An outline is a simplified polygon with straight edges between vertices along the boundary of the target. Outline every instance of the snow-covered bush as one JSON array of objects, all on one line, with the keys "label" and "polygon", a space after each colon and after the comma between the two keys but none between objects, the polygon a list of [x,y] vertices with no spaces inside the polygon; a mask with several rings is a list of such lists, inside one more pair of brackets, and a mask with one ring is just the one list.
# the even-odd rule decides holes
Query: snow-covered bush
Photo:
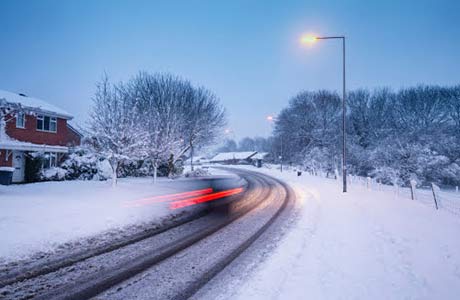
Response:
[{"label": "snow-covered bush", "polygon": [[455,162],[450,164],[443,168],[440,172],[440,174],[443,180],[443,183],[447,185],[458,186],[460,185],[460,160],[459,158],[458,163]]},{"label": "snow-covered bush", "polygon": [[196,168],[195,170],[186,172],[184,175],[186,177],[200,177],[207,176],[211,175],[208,170],[200,168]]},{"label": "snow-covered bush", "polygon": [[396,184],[400,185],[404,185],[404,184],[400,179],[399,171],[394,169],[394,168],[386,166],[381,166],[374,169],[371,173],[370,171],[370,176],[380,183],[390,185]]},{"label": "snow-covered bush", "polygon": [[153,174],[153,169],[150,162],[149,161],[141,160],[126,160],[122,162],[121,162],[119,167],[118,172],[119,177],[125,177],[130,176],[137,177],[152,176]]},{"label": "snow-covered bush", "polygon": [[25,156],[26,163],[25,161],[25,182],[29,183],[41,181],[41,171],[43,162],[43,158],[42,155],[38,155],[38,153],[30,153]]},{"label": "snow-covered bush", "polygon": [[110,179],[113,174],[112,172],[112,168],[109,162],[105,159],[99,160],[98,160],[96,164],[97,172],[94,177],[93,179],[98,180],[105,180]]},{"label": "snow-covered bush", "polygon": [[84,180],[106,180],[111,178],[111,172],[108,172],[108,166],[110,170],[107,160],[105,160],[97,154],[93,152],[87,148],[81,147],[76,149],[68,155],[67,159],[60,165],[62,169],[66,170],[66,179],[69,180],[75,179]]},{"label": "snow-covered bush", "polygon": [[43,169],[41,170],[40,175],[40,179],[43,181],[61,181],[66,179],[67,172],[68,171],[64,169],[59,167],[52,167],[54,168]]},{"label": "snow-covered bush", "polygon": [[325,171],[327,176],[334,176],[336,170],[338,165],[335,158],[330,153],[327,148],[314,147],[313,149],[306,150],[304,156],[304,160],[303,165],[305,170],[309,170],[315,172],[319,171],[317,170]]}]

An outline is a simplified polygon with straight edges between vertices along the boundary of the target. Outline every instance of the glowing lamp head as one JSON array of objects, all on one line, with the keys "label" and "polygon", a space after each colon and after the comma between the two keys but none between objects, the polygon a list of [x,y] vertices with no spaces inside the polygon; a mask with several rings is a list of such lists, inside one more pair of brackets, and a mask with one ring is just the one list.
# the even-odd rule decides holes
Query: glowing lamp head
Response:
[{"label": "glowing lamp head", "polygon": [[270,115],[269,116],[268,115],[266,119],[268,120],[266,121],[272,122],[274,119],[274,117]]},{"label": "glowing lamp head", "polygon": [[315,36],[309,35],[305,35],[301,37],[301,43],[304,44],[312,44],[318,40],[319,39]]}]

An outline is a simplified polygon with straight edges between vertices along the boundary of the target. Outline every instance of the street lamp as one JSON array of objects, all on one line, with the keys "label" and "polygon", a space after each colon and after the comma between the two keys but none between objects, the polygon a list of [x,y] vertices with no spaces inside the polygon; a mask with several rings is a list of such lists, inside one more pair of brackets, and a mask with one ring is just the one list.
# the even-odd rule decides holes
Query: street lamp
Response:
[{"label": "street lamp", "polygon": [[[283,136],[281,133],[280,138],[280,143],[281,141],[280,150],[280,157],[279,155],[280,163],[280,172],[284,171],[283,170]],[[270,122],[273,126],[273,122],[276,121],[276,116],[270,115],[269,114],[266,118],[268,122]]]},{"label": "street lamp", "polygon": [[347,192],[347,177],[346,154],[346,84],[345,61],[345,36],[331,36],[321,37],[306,35],[301,37],[301,43],[306,44],[311,44],[319,40],[340,39],[342,40],[343,67],[343,86],[342,109],[342,139],[343,144],[342,155],[342,159],[343,193]]}]

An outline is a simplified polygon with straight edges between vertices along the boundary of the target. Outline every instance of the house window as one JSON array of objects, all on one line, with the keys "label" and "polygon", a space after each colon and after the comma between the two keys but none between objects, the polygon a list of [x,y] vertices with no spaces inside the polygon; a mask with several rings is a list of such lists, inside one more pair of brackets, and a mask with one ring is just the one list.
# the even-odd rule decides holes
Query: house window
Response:
[{"label": "house window", "polygon": [[23,113],[17,113],[16,118],[16,128],[25,128],[25,114]]},{"label": "house window", "polygon": [[57,153],[51,152],[46,152],[44,153],[43,168],[46,169],[58,166],[57,165]]},{"label": "house window", "polygon": [[57,130],[57,121],[56,117],[52,117],[40,115],[38,115],[37,118],[37,130],[44,131],[52,132],[56,132]]}]

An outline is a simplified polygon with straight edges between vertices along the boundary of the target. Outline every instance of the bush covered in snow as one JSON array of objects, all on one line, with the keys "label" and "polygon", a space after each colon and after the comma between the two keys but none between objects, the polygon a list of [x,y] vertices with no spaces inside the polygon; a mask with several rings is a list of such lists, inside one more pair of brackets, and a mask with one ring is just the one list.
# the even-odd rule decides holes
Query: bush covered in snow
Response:
[{"label": "bush covered in snow", "polygon": [[[60,168],[65,171],[65,180],[71,180],[75,179],[84,180],[106,180],[112,178],[112,168],[108,160],[102,155],[94,152],[91,148],[84,147],[80,147],[73,150],[64,161],[61,165]],[[131,176],[136,177],[153,176],[153,167],[150,161],[127,159],[120,162],[117,172],[119,177],[126,177]],[[158,176],[168,176],[169,172],[169,168],[167,164],[161,164],[158,169]],[[174,167],[171,173],[173,175],[181,174],[183,169],[181,166],[181,161],[179,160],[174,163]],[[56,180],[57,177],[50,176],[42,177],[42,179],[51,180]],[[51,174],[51,172],[47,172],[47,174]]]},{"label": "bush covered in snow", "polygon": [[40,173],[40,179],[43,181],[61,181],[66,179],[67,174],[67,170],[64,169],[59,167],[53,167],[46,169],[42,169]]},{"label": "bush covered in snow", "polygon": [[104,159],[95,153],[84,147],[79,147],[72,151],[61,165],[61,168],[65,170],[66,174],[65,179],[70,180],[74,179],[85,180],[91,180],[95,179],[100,180],[104,180],[109,179],[111,175],[107,173],[107,163],[104,163]]},{"label": "bush covered in snow", "polygon": [[29,183],[41,181],[41,173],[43,161],[43,157],[40,155],[35,155],[29,154],[25,156],[26,163],[25,161],[25,182]]},{"label": "bush covered in snow", "polygon": [[189,171],[184,174],[185,177],[200,177],[207,176],[211,175],[209,171],[205,169],[199,168],[197,168],[192,171]]}]

